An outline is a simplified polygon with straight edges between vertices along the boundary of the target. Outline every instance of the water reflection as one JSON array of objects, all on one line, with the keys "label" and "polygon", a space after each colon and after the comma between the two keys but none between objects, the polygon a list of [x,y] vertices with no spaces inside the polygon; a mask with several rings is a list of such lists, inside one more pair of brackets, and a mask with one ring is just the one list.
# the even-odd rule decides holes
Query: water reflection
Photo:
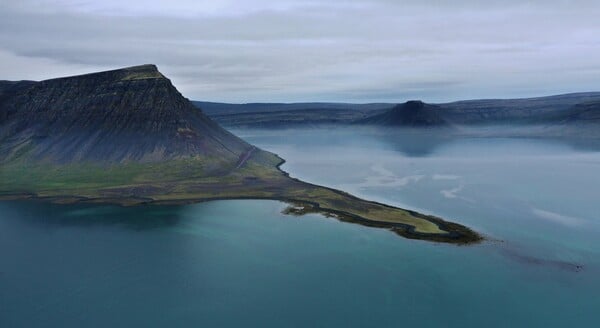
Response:
[{"label": "water reflection", "polygon": [[565,146],[573,150],[592,152],[600,152],[600,138],[568,136],[559,136],[530,133],[527,128],[521,127],[517,129],[508,129],[496,127],[489,128],[467,128],[445,129],[405,129],[383,128],[375,129],[369,128],[353,131],[354,135],[362,135],[370,137],[376,140],[407,157],[426,157],[435,153],[440,149],[451,144],[465,141],[471,139],[488,140],[499,139],[520,139],[559,147]]},{"label": "water reflection", "polygon": [[556,134],[544,133],[544,128],[528,127],[511,127],[501,126],[440,128],[424,129],[350,126],[319,126],[321,127],[278,129],[237,129],[232,131],[237,135],[259,145],[267,143],[290,147],[300,147],[308,153],[318,147],[345,147],[347,151],[369,148],[379,148],[384,147],[407,157],[421,158],[430,156],[442,149],[452,144],[461,143],[467,140],[484,140],[517,139],[544,144],[556,147],[567,147],[573,150],[592,152],[600,152],[600,138],[594,137],[579,137],[570,135],[556,136]]},{"label": "water reflection", "polygon": [[584,270],[584,265],[580,263],[569,262],[561,260],[551,259],[547,259],[533,256],[522,252],[516,249],[501,247],[500,250],[503,255],[516,262],[521,264],[528,265],[539,266],[558,269],[567,271],[572,272],[579,272]]},{"label": "water reflection", "polygon": [[427,129],[423,130],[413,129],[385,129],[376,133],[371,130],[366,130],[362,133],[367,133],[380,142],[387,145],[392,149],[408,157],[426,157],[431,155],[438,149],[446,144],[451,143],[456,137],[453,130],[445,129]]}]

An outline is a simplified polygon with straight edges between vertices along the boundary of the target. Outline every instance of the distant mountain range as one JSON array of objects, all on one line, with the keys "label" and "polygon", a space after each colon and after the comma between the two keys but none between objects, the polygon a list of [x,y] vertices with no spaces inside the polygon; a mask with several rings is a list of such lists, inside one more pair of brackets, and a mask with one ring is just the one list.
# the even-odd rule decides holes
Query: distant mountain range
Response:
[{"label": "distant mountain range", "polygon": [[235,104],[193,101],[194,105],[201,109],[209,116],[224,126],[273,127],[283,127],[300,125],[304,126],[328,124],[345,124],[366,117],[370,114],[383,111],[388,109],[393,105],[385,103],[363,104],[335,103],[262,103]]},{"label": "distant mountain range", "polygon": [[277,112],[282,111],[309,110],[345,110],[366,111],[386,109],[390,108],[390,103],[384,103],[357,104],[347,103],[333,103],[317,102],[295,103],[253,103],[237,104],[197,101],[192,101],[193,104],[202,108],[207,115],[224,115],[229,114],[252,113]]},{"label": "distant mountain range", "polygon": [[514,99],[497,99],[461,101],[443,104],[440,105],[444,117],[449,121],[456,124],[489,124],[487,123],[516,124],[549,123],[559,123],[573,117],[576,111],[577,106],[600,102],[600,92],[589,92],[587,93],[575,93],[545,97]]},{"label": "distant mountain range", "polygon": [[417,100],[398,105],[381,103],[369,104],[321,103],[274,104],[229,104],[193,102],[215,120],[226,126],[267,127],[285,127],[301,125],[340,124],[365,124],[374,125],[419,127],[449,125],[524,125],[539,124],[543,125],[566,124],[595,124],[600,122],[597,118],[600,104],[600,92],[586,92],[534,98],[512,99],[493,99],[458,101],[449,103],[429,104]]}]

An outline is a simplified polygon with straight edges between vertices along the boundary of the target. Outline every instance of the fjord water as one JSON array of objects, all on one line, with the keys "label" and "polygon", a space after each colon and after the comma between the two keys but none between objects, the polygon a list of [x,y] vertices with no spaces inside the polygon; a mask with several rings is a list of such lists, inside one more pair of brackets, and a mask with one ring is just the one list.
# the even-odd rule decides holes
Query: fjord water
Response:
[{"label": "fjord water", "polygon": [[281,131],[239,130],[234,132],[259,147],[276,152],[288,161],[282,168],[300,179],[348,191],[362,197],[443,217],[465,224],[486,235],[488,241],[476,246],[457,246],[404,239],[388,231],[339,222],[316,214],[297,217],[280,214],[286,205],[280,202],[260,200],[218,201],[185,206],[157,206],[123,207],[100,205],[60,205],[26,201],[0,202],[0,327],[204,326],[209,327],[259,326],[264,327],[389,327],[408,326],[431,327],[536,327],[593,326],[600,318],[600,204],[600,153],[596,147],[563,140],[504,138],[448,138],[443,133],[387,132],[338,128],[334,129],[302,129]]}]

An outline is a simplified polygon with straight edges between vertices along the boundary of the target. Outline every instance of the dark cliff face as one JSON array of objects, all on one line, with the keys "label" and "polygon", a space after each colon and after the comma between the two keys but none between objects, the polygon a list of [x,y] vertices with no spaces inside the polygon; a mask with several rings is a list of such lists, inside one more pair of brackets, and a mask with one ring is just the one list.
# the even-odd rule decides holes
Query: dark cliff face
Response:
[{"label": "dark cliff face", "polygon": [[56,162],[90,161],[111,163],[134,161],[149,162],[193,156],[202,156],[206,158],[225,162],[234,161],[251,146],[223,129],[207,117],[178,92],[168,79],[163,76],[154,65],[144,65],[124,69],[35,82],[24,81],[11,85],[7,82],[0,84],[0,162],[23,158],[32,161],[38,160]]},{"label": "dark cliff face", "polygon": [[427,104],[420,101],[409,101],[403,104],[400,104],[381,114],[372,116],[359,121],[357,123],[362,124],[411,127],[439,127],[448,125],[448,123],[439,115],[438,106]]}]

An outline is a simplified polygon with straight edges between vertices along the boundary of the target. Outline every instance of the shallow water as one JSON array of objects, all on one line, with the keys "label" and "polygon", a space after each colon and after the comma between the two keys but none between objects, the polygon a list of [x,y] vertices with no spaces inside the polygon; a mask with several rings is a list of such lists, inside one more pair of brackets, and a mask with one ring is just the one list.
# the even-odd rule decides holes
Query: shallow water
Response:
[{"label": "shallow water", "polygon": [[283,168],[300,179],[349,191],[362,197],[438,215],[467,225],[485,234],[489,241],[477,246],[462,247],[403,239],[388,231],[340,222],[317,215],[298,217],[281,215],[284,203],[260,200],[219,201],[185,206],[147,206],[128,208],[99,205],[59,205],[22,201],[0,202],[0,327],[36,326],[87,327],[126,326],[219,326],[304,327],[308,326],[395,327],[403,324],[430,327],[495,327],[518,326],[537,327],[592,326],[600,317],[600,207],[596,199],[600,192],[600,152],[573,147],[557,140],[492,138],[448,138],[443,135],[340,129],[304,129],[284,131],[237,130],[236,134],[265,149],[277,152],[288,161]]}]

